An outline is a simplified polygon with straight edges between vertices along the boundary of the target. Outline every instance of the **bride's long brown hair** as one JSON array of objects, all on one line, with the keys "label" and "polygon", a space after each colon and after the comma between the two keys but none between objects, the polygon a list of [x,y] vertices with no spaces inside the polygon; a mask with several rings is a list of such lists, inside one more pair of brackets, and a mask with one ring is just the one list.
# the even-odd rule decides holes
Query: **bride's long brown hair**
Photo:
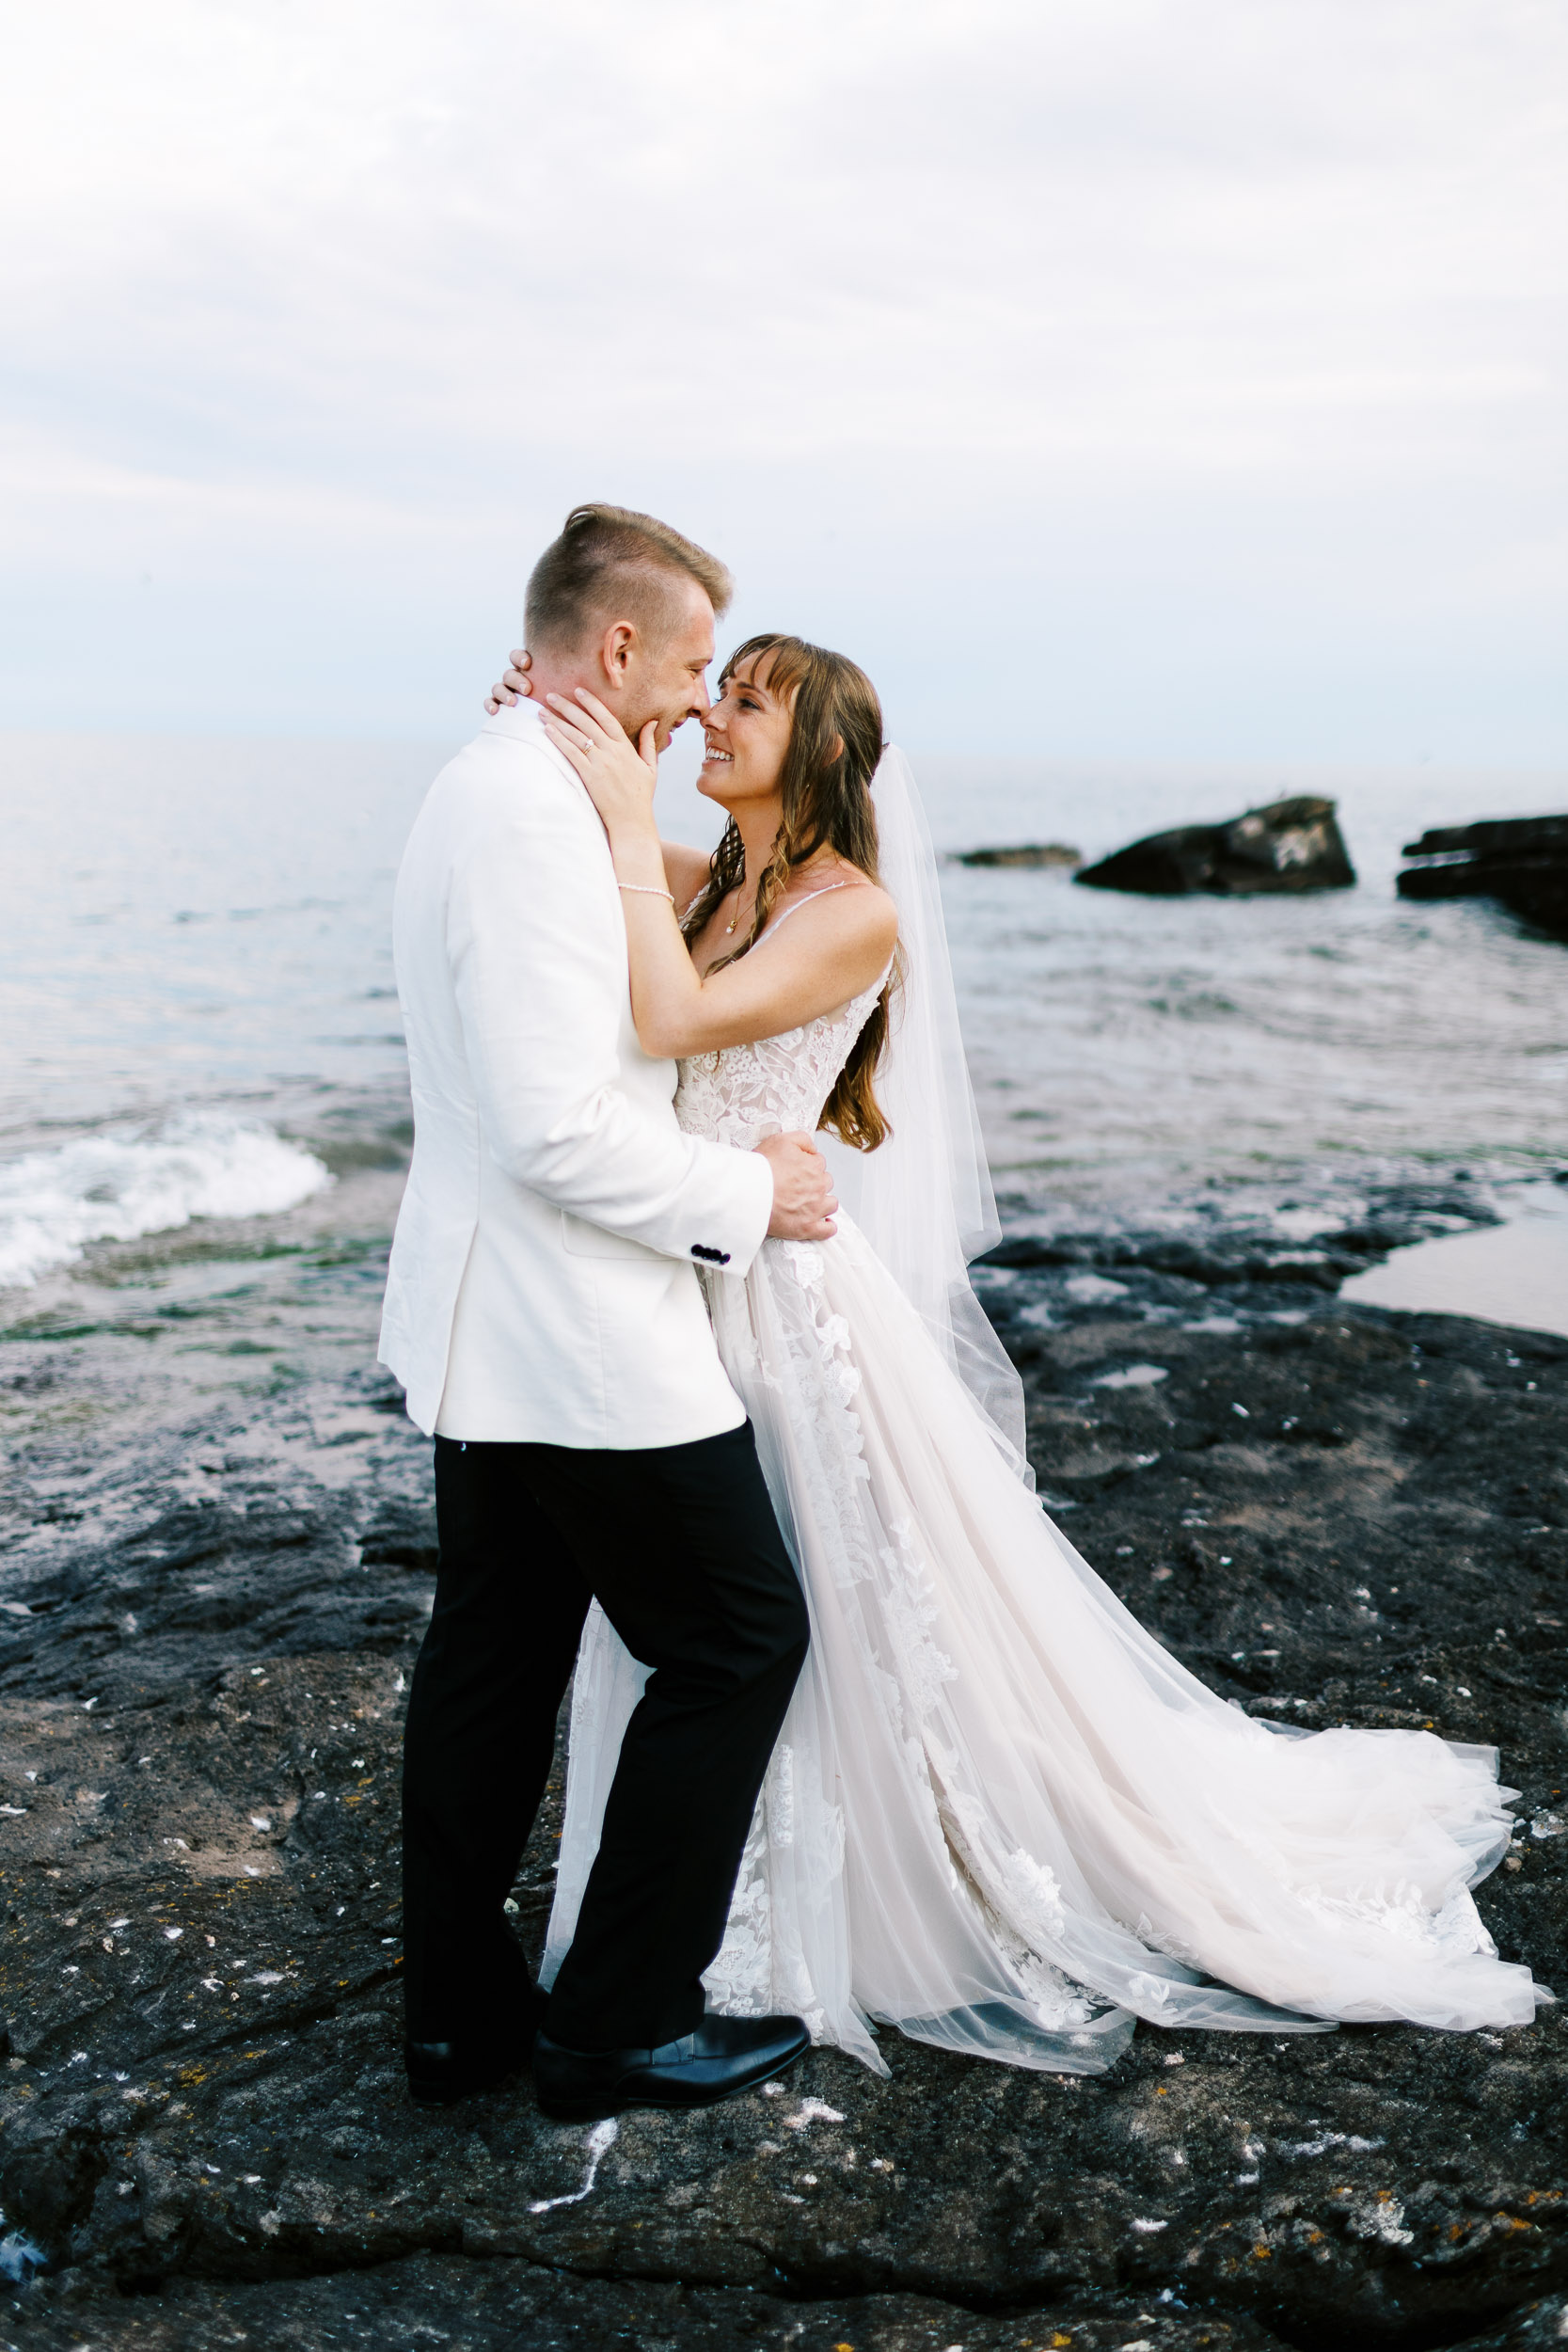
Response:
[{"label": "bride's long brown hair", "polygon": [[[847,658],[787,634],[763,633],[748,640],[732,653],[721,675],[721,687],[746,664],[768,660],[767,691],[791,706],[791,732],[779,780],[784,815],[768,862],[757,880],[750,928],[736,948],[708,968],[715,970],[747,952],[757,940],[794,870],[826,848],[875,882],[879,880],[877,830],[870,787],[883,747],[881,705],[868,676]],[[818,1124],[858,1150],[873,1151],[892,1134],[891,1126],[876,1099],[873,1079],[888,1036],[894,975],[884,986],[823,1109]],[[682,921],[688,940],[699,934],[726,893],[746,879],[744,844],[732,817],[710,862],[708,881]]]}]

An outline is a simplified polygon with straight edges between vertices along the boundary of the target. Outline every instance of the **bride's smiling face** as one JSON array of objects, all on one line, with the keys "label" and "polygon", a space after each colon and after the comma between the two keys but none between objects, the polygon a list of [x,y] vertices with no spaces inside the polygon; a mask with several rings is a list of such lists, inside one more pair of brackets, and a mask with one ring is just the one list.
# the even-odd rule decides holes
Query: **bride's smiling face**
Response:
[{"label": "bride's smiling face", "polygon": [[765,653],[746,662],[721,681],[721,694],[703,718],[706,753],[698,779],[698,790],[732,811],[741,804],[760,803],[777,795],[793,723],[792,700],[773,696],[767,684],[771,657]]}]

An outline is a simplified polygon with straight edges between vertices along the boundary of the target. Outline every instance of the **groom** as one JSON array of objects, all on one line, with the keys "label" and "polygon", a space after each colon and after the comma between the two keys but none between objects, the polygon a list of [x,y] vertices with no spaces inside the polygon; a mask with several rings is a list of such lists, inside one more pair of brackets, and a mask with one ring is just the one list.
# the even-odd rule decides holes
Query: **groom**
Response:
[{"label": "groom", "polygon": [[[411,834],[395,889],[394,947],[413,1089],[416,1147],[391,1254],[380,1356],[406,1389],[409,1416],[434,1438],[439,1561],[434,1613],[415,1669],[405,1731],[404,1809],[406,2062],[415,2098],[445,2102],[491,2086],[532,2053],[546,2113],[579,2121],[630,2105],[699,2106],[774,2075],[808,2045],[800,2020],[706,2017],[701,1976],[718,1950],[754,1801],[808,1643],[805,1603],[773,1517],[746,1415],[719,1361],[694,1267],[741,1280],[766,1234],[812,1241],[833,1232],[827,1167],[806,1136],[777,1136],[750,1152],[684,1135],[673,1115],[674,1065],[643,1055],[632,1022],[621,902],[604,830],[582,787],[528,702],[499,711],[435,782]],[[595,504],[575,509],[530,578],[526,626],[537,676],[562,693],[583,684],[614,709],[632,741],[652,722],[657,747],[709,707],[705,679],[731,582],[715,559],[653,517]],[[574,1940],[547,2000],[532,1984],[503,1909],[549,1772],[557,1717],[592,1597],[651,1677],[626,1735]]]}]

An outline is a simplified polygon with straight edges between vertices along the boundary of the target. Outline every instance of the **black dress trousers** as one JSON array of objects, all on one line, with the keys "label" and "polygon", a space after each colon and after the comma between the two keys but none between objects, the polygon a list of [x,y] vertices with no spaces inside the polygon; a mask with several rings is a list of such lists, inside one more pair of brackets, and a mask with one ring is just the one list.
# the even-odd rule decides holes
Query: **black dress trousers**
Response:
[{"label": "black dress trousers", "polygon": [[528,1974],[502,1909],[548,1779],[557,1717],[592,1597],[651,1677],[626,1731],[573,1944],[553,1989],[546,2024],[553,2039],[580,2050],[655,2045],[691,2031],[705,2010],[701,1975],[718,1950],[757,1792],[808,1645],[807,1611],[767,1493],[749,1423],[688,1445],[629,1452],[435,1439],[439,1561],[435,1610],[415,1669],[405,1725],[404,1797],[404,1957],[408,2031],[418,2041],[503,2036],[528,1994]]}]

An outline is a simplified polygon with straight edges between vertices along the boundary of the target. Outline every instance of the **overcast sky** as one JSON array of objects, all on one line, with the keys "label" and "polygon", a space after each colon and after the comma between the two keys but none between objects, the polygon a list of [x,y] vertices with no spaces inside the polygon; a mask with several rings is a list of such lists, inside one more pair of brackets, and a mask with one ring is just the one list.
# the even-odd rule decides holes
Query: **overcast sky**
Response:
[{"label": "overcast sky", "polygon": [[0,724],[462,737],[518,622],[528,565],[574,500],[604,496],[661,513],[729,559],[742,586],[733,628],[793,627],[863,660],[912,747],[1115,758],[1568,762],[1568,409],[1564,383],[1568,18],[1558,0],[603,0],[588,7],[522,0],[12,0],[0,93],[4,452],[0,471]]}]

